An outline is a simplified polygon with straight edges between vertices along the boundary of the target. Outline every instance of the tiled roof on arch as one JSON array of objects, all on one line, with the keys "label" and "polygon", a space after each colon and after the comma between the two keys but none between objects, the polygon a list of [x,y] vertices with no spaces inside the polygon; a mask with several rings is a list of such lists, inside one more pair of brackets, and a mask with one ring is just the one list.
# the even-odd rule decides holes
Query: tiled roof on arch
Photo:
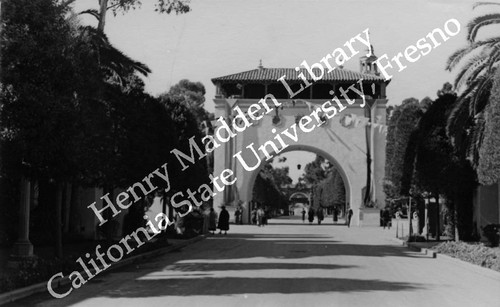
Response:
[{"label": "tiled roof on arch", "polygon": [[[309,80],[313,80],[305,68],[301,68],[299,72],[292,68],[259,68],[247,71],[224,76],[211,79],[213,83],[238,82],[249,82],[253,81],[266,82],[275,82],[284,75],[286,75],[285,80],[290,81],[302,81],[298,76],[301,72]],[[329,73],[325,70],[324,76],[316,82],[327,81],[351,81],[355,82],[361,78],[366,81],[371,81],[386,82],[383,77],[370,74],[365,74],[348,70],[336,68],[336,69]],[[318,72],[316,75],[319,75],[319,68],[313,70]]]}]

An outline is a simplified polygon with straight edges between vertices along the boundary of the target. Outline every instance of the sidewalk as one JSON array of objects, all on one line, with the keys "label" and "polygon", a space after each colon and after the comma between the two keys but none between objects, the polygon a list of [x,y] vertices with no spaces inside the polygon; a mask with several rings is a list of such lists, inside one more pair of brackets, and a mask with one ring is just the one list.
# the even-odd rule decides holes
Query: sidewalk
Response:
[{"label": "sidewalk", "polygon": [[[190,239],[168,239],[169,245],[158,249],[138,254],[122,260],[112,265],[101,273],[99,274],[104,274],[122,267],[139,262],[145,259],[156,257],[163,254],[178,250],[186,246],[204,239],[206,235],[200,235]],[[43,282],[26,287],[7,292],[0,295],[0,305],[20,299],[40,292],[47,291],[47,281]],[[56,283],[52,283],[54,288],[70,283],[71,281],[67,275],[65,278],[61,279]],[[91,269],[91,273],[94,274],[95,270]],[[83,270],[79,274],[86,274]]]}]

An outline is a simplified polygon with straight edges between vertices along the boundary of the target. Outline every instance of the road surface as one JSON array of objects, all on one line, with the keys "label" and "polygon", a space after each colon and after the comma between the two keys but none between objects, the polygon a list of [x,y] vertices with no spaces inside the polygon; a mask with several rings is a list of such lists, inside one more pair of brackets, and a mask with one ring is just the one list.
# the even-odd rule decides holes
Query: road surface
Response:
[{"label": "road surface", "polygon": [[175,252],[154,258],[143,264],[129,266],[107,274],[99,275],[64,299],[52,299],[47,292],[21,300],[9,306],[114,306],[118,307],[137,306],[341,306],[500,306],[500,278],[485,276],[451,262],[432,258],[408,250],[394,241],[395,229],[385,230],[378,227],[347,227],[343,225],[323,224],[303,224],[301,220],[270,220],[269,226],[232,225],[228,235],[215,235]]}]

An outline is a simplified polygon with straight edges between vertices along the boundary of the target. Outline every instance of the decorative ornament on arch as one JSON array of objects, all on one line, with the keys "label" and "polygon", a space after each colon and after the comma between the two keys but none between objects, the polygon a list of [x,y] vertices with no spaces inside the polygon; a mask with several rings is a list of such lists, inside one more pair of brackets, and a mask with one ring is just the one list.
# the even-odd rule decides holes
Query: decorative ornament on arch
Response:
[{"label": "decorative ornament on arch", "polygon": [[295,117],[295,123],[298,125],[301,119],[304,115],[302,114],[297,114]]},{"label": "decorative ornament on arch", "polygon": [[324,112],[318,112],[318,116],[320,120],[321,123],[318,124],[319,127],[323,127],[324,128],[328,127],[328,124],[329,120],[327,116],[326,116]]},{"label": "decorative ornament on arch", "polygon": [[359,125],[360,121],[355,114],[346,114],[340,118],[340,123],[344,128],[350,129],[355,128]]},{"label": "decorative ornament on arch", "polygon": [[277,114],[272,117],[272,122],[273,126],[278,127],[279,127],[283,126],[284,122],[284,119],[282,115]]}]

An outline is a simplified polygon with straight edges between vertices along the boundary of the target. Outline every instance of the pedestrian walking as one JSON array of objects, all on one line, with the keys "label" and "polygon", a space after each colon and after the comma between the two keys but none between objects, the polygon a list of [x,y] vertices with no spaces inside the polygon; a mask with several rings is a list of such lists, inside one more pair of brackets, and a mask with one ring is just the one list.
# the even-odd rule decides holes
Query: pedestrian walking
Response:
[{"label": "pedestrian walking", "polygon": [[333,222],[336,224],[338,221],[338,209],[335,207],[333,211]]},{"label": "pedestrian walking", "polygon": [[263,220],[262,218],[262,223],[263,225],[267,225],[268,223],[268,219],[270,215],[269,210],[266,208],[264,211]]},{"label": "pedestrian walking", "polygon": [[257,224],[259,227],[263,226],[263,221],[265,213],[263,209],[260,206],[257,210]]},{"label": "pedestrian walking", "polygon": [[305,216],[306,212],[304,208],[303,207],[302,214],[302,218],[303,224],[305,221]]},{"label": "pedestrian walking", "polygon": [[317,211],[318,225],[320,225],[324,218],[324,215],[323,210],[320,206]]},{"label": "pedestrian walking", "polygon": [[348,214],[348,222],[347,224],[349,228],[350,226],[351,221],[353,214],[353,210],[351,209],[349,209]]},{"label": "pedestrian walking", "polygon": [[210,208],[209,217],[209,227],[208,229],[213,235],[215,230],[216,232],[217,217],[217,213],[215,212],[213,207]]},{"label": "pedestrian walking", "polygon": [[386,226],[389,230],[391,226],[391,214],[389,210],[389,208],[385,207],[383,211],[383,227],[385,230]]},{"label": "pedestrian walking", "polygon": [[312,223],[314,220],[314,212],[312,208],[310,208],[308,212],[308,219],[310,224],[312,224]]},{"label": "pedestrian walking", "polygon": [[235,224],[241,224],[241,212],[239,208],[237,208],[234,214],[235,216]]},{"label": "pedestrian walking", "polygon": [[229,214],[227,210],[226,211],[225,206],[221,206],[221,211],[219,216],[218,225],[219,230],[220,228],[219,234],[223,233],[222,232],[222,231],[226,232],[223,234],[227,235],[227,231],[229,230]]},{"label": "pedestrian walking", "polygon": [[254,209],[252,209],[251,214],[251,221],[253,225],[256,225],[257,223],[257,211],[254,207]]}]

